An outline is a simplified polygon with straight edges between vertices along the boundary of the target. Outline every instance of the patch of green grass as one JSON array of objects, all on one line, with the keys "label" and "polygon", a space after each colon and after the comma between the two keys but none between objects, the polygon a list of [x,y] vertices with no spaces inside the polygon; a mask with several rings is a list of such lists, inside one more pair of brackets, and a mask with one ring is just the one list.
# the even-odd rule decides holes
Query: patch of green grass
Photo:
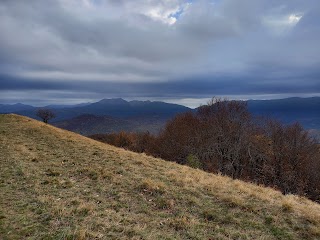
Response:
[{"label": "patch of green grass", "polygon": [[283,240],[288,240],[292,239],[292,236],[285,230],[281,228],[275,226],[271,226],[270,229],[271,232],[276,239]]}]

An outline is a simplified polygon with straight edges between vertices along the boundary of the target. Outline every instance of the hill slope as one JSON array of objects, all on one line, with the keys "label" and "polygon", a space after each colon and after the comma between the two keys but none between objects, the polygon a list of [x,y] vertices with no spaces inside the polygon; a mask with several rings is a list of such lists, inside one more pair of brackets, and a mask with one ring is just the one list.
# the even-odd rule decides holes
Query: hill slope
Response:
[{"label": "hill slope", "polygon": [[320,206],[306,199],[293,196],[284,196],[280,193],[268,188],[264,188],[182,166],[144,155],[130,152],[97,142],[79,135],[47,125],[28,118],[15,115],[0,115],[0,207],[0,239],[182,239],[320,239]]}]

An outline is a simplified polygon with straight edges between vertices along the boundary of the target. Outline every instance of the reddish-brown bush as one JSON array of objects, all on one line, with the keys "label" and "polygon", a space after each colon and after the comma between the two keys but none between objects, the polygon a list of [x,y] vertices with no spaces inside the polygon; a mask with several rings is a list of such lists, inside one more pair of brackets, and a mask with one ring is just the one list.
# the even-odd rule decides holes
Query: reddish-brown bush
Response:
[{"label": "reddish-brown bush", "polygon": [[319,147],[316,143],[298,123],[287,126],[273,120],[266,120],[253,118],[248,111],[246,103],[239,101],[230,101],[218,99],[213,99],[206,105],[200,107],[196,113],[189,112],[178,115],[168,122],[162,132],[157,136],[152,136],[148,133],[127,133],[121,132],[116,134],[100,135],[92,136],[97,140],[138,152],[145,152],[154,156],[182,164],[188,164],[188,158],[197,159],[197,167],[201,166],[206,171],[219,173],[233,177],[274,187],[285,193],[305,195],[313,200],[320,201],[320,152]]}]

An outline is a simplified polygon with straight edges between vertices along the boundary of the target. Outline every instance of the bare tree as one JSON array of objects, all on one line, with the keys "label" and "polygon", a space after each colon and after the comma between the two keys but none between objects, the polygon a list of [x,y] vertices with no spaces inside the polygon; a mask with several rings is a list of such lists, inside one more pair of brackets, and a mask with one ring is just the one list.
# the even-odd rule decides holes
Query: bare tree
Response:
[{"label": "bare tree", "polygon": [[38,109],[36,115],[42,119],[44,123],[48,123],[49,120],[53,118],[55,118],[55,114],[49,109],[45,109],[41,108],[43,109]]},{"label": "bare tree", "polygon": [[197,115],[201,119],[203,132],[205,136],[206,142],[201,145],[205,148],[201,151],[216,164],[219,172],[226,174],[235,178],[240,178],[243,173],[244,167],[247,166],[248,155],[247,150],[249,145],[249,141],[251,133],[250,129],[252,128],[250,112],[248,111],[246,102],[222,100],[219,98],[213,98],[208,104],[199,108]]}]

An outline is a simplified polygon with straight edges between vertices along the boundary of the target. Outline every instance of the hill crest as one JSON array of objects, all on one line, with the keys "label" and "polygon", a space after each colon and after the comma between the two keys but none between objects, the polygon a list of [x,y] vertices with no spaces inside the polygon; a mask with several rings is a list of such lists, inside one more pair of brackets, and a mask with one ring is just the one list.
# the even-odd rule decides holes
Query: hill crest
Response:
[{"label": "hill crest", "polygon": [[171,239],[320,239],[320,206],[304,198],[290,195],[286,196],[277,191],[221,176],[212,174],[140,154],[116,148],[70,132],[21,116],[12,114],[8,115],[0,115],[1,187],[0,238],[7,239],[35,238],[88,239]]}]

